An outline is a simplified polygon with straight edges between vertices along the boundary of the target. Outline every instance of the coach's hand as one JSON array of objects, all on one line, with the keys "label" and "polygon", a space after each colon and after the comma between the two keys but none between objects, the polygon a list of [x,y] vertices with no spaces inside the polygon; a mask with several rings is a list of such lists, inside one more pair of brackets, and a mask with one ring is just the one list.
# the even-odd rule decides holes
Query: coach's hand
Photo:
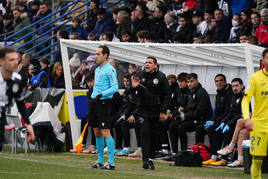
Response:
[{"label": "coach's hand", "polygon": [[252,131],[254,127],[254,126],[251,119],[246,119],[245,126],[247,130]]},{"label": "coach's hand", "polygon": [[134,123],[135,121],[135,119],[133,115],[131,115],[128,119],[129,123]]},{"label": "coach's hand", "polygon": [[140,83],[140,79],[137,77],[133,77],[132,80],[132,88],[134,88],[138,87],[138,86]]},{"label": "coach's hand", "polygon": [[90,101],[94,104],[99,101],[102,96],[101,92],[100,94],[99,94],[94,98]]}]

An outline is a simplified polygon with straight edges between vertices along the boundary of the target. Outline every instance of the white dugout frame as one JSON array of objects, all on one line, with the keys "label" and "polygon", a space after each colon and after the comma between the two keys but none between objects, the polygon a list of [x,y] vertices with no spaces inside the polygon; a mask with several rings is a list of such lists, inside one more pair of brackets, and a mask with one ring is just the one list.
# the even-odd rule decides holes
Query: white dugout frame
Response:
[{"label": "white dugout frame", "polygon": [[110,50],[110,57],[122,61],[142,65],[148,56],[152,56],[156,57],[160,66],[160,70],[168,74],[174,73],[177,74],[183,71],[186,72],[196,72],[199,76],[199,80],[208,91],[211,94],[215,94],[213,79],[215,74],[225,72],[227,78],[241,77],[247,85],[249,77],[258,69],[262,53],[264,48],[248,44],[170,44],[148,43],[129,43],[115,42],[72,40],[61,39],[60,43],[63,65],[64,74],[70,121],[73,146],[74,148],[76,142],[80,136],[80,128],[81,122],[75,118],[75,110],[74,105],[72,84],[70,72],[69,64],[68,47],[88,52],[94,55],[98,45],[107,45]]}]

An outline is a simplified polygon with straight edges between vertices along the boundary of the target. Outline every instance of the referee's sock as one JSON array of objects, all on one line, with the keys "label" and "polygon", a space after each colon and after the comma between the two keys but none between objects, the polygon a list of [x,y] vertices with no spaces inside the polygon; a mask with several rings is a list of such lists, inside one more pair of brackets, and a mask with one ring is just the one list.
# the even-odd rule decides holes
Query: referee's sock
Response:
[{"label": "referee's sock", "polygon": [[104,144],[105,146],[104,141],[104,137],[96,137],[96,145],[98,152],[98,163],[103,164],[104,164]]},{"label": "referee's sock", "polygon": [[107,145],[108,151],[108,161],[113,167],[114,165],[114,150],[115,146],[114,141],[112,136],[109,137],[105,139]]}]

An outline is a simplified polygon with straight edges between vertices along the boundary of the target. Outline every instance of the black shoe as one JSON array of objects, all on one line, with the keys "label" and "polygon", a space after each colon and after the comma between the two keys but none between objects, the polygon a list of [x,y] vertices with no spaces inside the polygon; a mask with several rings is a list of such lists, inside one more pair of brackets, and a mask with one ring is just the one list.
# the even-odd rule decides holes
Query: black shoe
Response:
[{"label": "black shoe", "polygon": [[151,168],[152,170],[155,169],[153,162],[150,158],[149,160],[143,161],[143,167],[144,169],[148,169]]},{"label": "black shoe", "polygon": [[173,154],[171,154],[163,158],[163,160],[168,161],[175,161],[175,155]]},{"label": "black shoe", "polygon": [[95,164],[91,165],[91,168],[93,168],[97,169],[103,167],[103,164],[101,164],[97,162]]},{"label": "black shoe", "polygon": [[141,166],[145,169],[149,169],[150,163],[149,165],[149,161],[143,161],[143,166]]},{"label": "black shoe", "polygon": [[148,162],[150,166],[150,167],[152,170],[156,168],[155,167],[154,164],[152,160],[149,160]]},{"label": "black shoe", "polygon": [[101,166],[100,169],[111,170],[115,170],[115,166],[113,166],[108,162],[106,163],[104,164],[106,165]]}]

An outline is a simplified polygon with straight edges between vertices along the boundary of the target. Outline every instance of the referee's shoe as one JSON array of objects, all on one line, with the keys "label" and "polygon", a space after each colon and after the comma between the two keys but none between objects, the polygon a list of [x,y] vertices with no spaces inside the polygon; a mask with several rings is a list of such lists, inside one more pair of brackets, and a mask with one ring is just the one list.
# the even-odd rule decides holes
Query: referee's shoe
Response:
[{"label": "referee's shoe", "polygon": [[106,163],[102,166],[101,165],[100,169],[111,170],[115,170],[115,166],[113,166],[108,162]]},{"label": "referee's shoe", "polygon": [[91,165],[91,168],[93,168],[97,169],[103,167],[103,164],[96,162],[95,164]]}]

